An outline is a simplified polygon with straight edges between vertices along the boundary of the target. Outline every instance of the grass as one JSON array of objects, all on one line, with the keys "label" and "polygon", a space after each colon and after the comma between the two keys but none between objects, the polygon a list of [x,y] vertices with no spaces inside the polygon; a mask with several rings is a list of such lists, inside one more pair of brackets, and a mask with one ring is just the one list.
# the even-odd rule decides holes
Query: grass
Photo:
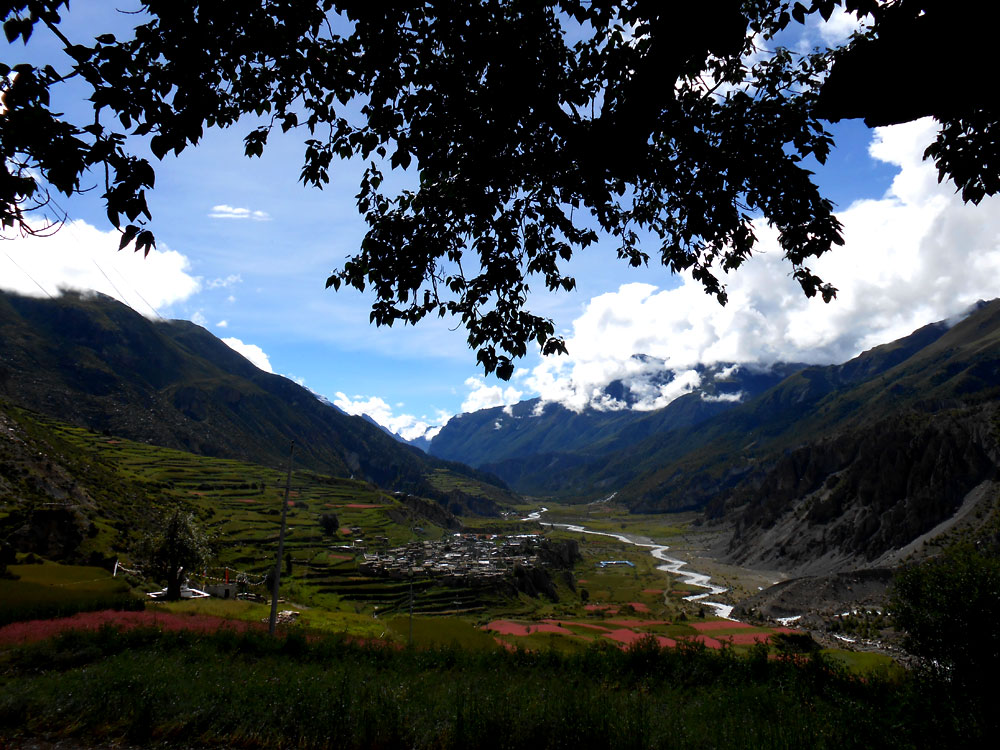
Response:
[{"label": "grass", "polygon": [[3,662],[0,680],[0,737],[37,734],[84,737],[96,742],[189,743],[250,747],[349,748],[404,747],[422,748],[709,747],[902,747],[955,738],[956,726],[931,712],[917,713],[921,698],[914,683],[875,679],[860,681],[819,659],[803,664],[704,652],[696,648],[663,652],[641,644],[627,651],[597,646],[562,654],[554,650],[512,653],[464,649],[400,650],[327,639],[311,643],[298,636],[272,640],[256,634],[193,635],[103,631],[13,650]]},{"label": "grass", "polygon": [[[439,647],[451,647],[476,650],[495,649],[497,645],[492,636],[483,631],[473,623],[457,617],[430,618],[415,616],[412,621],[412,645],[423,648]],[[389,631],[400,643],[409,643],[410,619],[406,616],[396,616],[385,622]]]},{"label": "grass", "polygon": [[915,679],[855,678],[825,660],[769,661],[756,651],[746,658],[695,648],[661,651],[643,643],[626,651],[597,645],[571,653],[457,649],[398,649],[353,644],[340,639],[307,640],[294,634],[280,640],[252,633],[207,635],[137,631],[119,633],[107,629],[13,650],[0,663],[0,739],[19,736],[82,737],[87,743],[146,742],[270,748],[499,748],[802,747],[819,748],[951,746],[982,744],[995,730],[995,720],[964,721],[975,708]]},{"label": "grass", "polygon": [[142,601],[133,595],[129,586],[121,579],[112,578],[109,572],[98,567],[65,565],[45,561],[40,564],[14,564],[7,568],[14,578],[0,578],[0,626],[16,621],[66,616],[74,613],[104,609],[142,609]]},{"label": "grass", "polygon": [[894,679],[901,679],[905,671],[901,666],[890,657],[882,653],[849,651],[829,649],[823,651],[824,655],[833,662],[841,664],[851,672],[859,675],[878,674]]},{"label": "grass", "polygon": [[269,616],[270,606],[254,602],[228,599],[209,598],[205,599],[186,600],[175,602],[156,602],[147,604],[147,610],[170,612],[176,614],[203,615],[222,618],[230,620],[240,620],[248,622],[259,622]]}]

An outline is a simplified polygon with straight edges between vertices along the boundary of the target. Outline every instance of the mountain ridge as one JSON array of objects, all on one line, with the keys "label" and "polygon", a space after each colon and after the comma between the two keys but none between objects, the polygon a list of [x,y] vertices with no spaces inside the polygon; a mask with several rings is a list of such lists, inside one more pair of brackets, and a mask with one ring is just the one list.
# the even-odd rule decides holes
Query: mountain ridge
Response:
[{"label": "mountain ridge", "polygon": [[[731,530],[724,554],[734,563],[816,573],[872,565],[947,521],[975,488],[998,480],[1000,467],[1000,300],[978,303],[960,320],[931,323],[900,339],[876,346],[839,365],[802,367],[755,396],[696,422],[668,424],[656,413],[633,420],[620,435],[583,450],[542,451],[482,465],[524,493],[590,500],[616,492],[615,500],[634,512],[702,511],[706,521]],[[626,434],[645,420],[660,420],[665,429],[652,429],[646,435]]]},{"label": "mountain ridge", "polygon": [[239,459],[270,466],[284,465],[291,441],[295,441],[295,464],[328,474],[362,478],[384,487],[460,504],[487,514],[498,512],[493,499],[438,489],[426,478],[436,470],[457,471],[475,481],[496,485],[514,501],[501,482],[478,471],[427,456],[415,448],[400,443],[359,417],[351,417],[317,399],[312,392],[281,376],[260,370],[209,332],[189,321],[151,321],[109,297],[68,293],[52,301],[7,294],[0,295],[0,337],[5,345],[0,357],[0,393],[12,403],[97,431],[209,456]]}]

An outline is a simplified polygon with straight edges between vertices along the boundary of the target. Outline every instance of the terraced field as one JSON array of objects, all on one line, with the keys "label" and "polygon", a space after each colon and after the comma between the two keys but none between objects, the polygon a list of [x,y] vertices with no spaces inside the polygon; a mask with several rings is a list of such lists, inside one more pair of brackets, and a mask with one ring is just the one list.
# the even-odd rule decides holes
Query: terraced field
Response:
[{"label": "terraced field", "polygon": [[[286,477],[282,470],[232,460],[204,457],[107,436],[21,412],[21,424],[42,448],[47,461],[65,469],[74,482],[87,490],[78,506],[94,527],[82,544],[81,555],[110,553],[130,569],[129,550],[140,532],[155,525],[157,517],[178,508],[193,513],[212,539],[215,555],[212,565],[193,577],[196,586],[234,578],[246,583],[249,592],[265,594],[261,583],[274,563]],[[283,593],[297,604],[336,608],[343,606],[391,611],[409,608],[410,582],[372,579],[358,574],[356,559],[366,548],[399,546],[418,539],[435,539],[447,532],[394,497],[369,483],[299,470],[292,473],[285,547],[292,574],[283,576]],[[421,578],[413,583],[414,612],[471,612],[483,606],[476,590],[447,589]],[[40,498],[21,499],[21,507],[4,506],[4,513],[25,512],[47,504]],[[320,522],[325,514],[335,514],[338,524],[333,534],[325,534]],[[439,471],[438,481],[448,482],[447,476]]]}]

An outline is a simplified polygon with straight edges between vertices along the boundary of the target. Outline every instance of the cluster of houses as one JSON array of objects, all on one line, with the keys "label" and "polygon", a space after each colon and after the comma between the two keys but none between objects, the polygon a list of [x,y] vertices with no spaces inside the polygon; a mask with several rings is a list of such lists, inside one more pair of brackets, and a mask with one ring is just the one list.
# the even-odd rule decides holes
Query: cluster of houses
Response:
[{"label": "cluster of houses", "polygon": [[538,535],[482,535],[457,533],[436,541],[421,541],[375,553],[365,554],[359,565],[359,572],[368,575],[394,578],[425,577],[440,577],[447,583],[467,585],[495,582],[505,577],[517,566],[528,568],[536,566],[542,537]]}]

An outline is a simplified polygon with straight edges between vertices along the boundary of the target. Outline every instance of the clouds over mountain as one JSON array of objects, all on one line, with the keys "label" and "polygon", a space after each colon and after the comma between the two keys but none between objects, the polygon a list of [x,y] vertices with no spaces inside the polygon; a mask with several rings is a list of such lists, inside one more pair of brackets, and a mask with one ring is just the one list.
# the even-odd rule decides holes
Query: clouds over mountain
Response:
[{"label": "clouds over mountain", "polygon": [[200,279],[191,275],[187,257],[160,244],[160,248],[151,250],[147,256],[127,250],[119,251],[120,234],[116,231],[103,232],[81,220],[67,223],[49,236],[16,237],[0,245],[0,288],[31,296],[58,296],[61,289],[94,290],[119,300],[143,315],[154,316],[158,308],[185,300],[201,289]]},{"label": "clouds over mountain", "polygon": [[[420,438],[432,439],[440,430],[442,425],[446,423],[451,415],[439,412],[432,421],[425,416],[419,417],[408,414],[394,414],[394,408],[383,399],[376,396],[370,397],[359,395],[352,397],[338,391],[332,402],[347,414],[359,416],[366,415],[379,424],[406,440],[414,440]],[[402,407],[403,403],[396,406]]]},{"label": "clouds over mountain", "polygon": [[[760,242],[755,256],[727,280],[729,305],[722,307],[685,273],[679,287],[665,291],[648,284],[628,284],[592,299],[573,325],[567,341],[569,357],[551,357],[522,377],[525,389],[574,409],[601,404],[606,384],[619,379],[640,398],[636,408],[658,408],[692,387],[692,365],[733,362],[765,366],[781,360],[823,364],[843,361],[870,347],[900,337],[929,322],[955,316],[977,300],[997,297],[996,280],[1000,271],[1000,197],[986,198],[978,207],[964,204],[950,183],[938,184],[935,166],[921,159],[936,130],[934,121],[927,120],[877,130],[869,150],[872,157],[900,168],[887,194],[880,199],[857,201],[840,213],[846,244],[809,264],[812,269],[839,289],[837,300],[829,304],[805,298],[782,258],[776,231],[762,223],[756,228]],[[666,368],[679,372],[678,378],[664,385],[654,385],[651,377]]]},{"label": "clouds over mountain", "polygon": [[233,337],[221,339],[225,344],[248,360],[259,369],[265,372],[272,373],[274,372],[268,356],[259,345],[245,343],[240,339]]}]

